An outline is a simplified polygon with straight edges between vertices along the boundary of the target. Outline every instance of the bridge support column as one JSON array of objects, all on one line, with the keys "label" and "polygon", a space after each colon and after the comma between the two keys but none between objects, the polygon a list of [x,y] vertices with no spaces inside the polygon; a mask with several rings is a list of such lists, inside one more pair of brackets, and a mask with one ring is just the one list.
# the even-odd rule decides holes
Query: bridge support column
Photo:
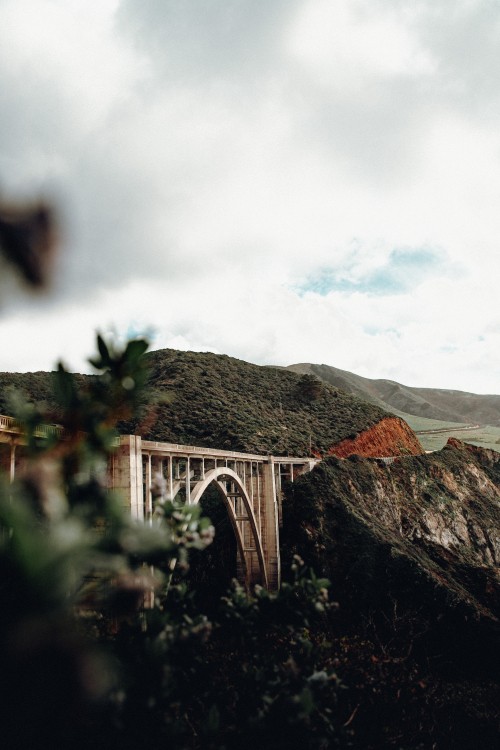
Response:
[{"label": "bridge support column", "polygon": [[16,445],[13,440],[10,446],[10,480],[11,484],[14,481],[15,477],[15,457]]},{"label": "bridge support column", "polygon": [[171,454],[168,459],[168,499],[172,501],[173,499],[173,457]]},{"label": "bridge support column", "polygon": [[144,516],[142,452],[141,437],[133,435],[121,436],[120,445],[112,457],[112,489],[121,490],[124,496],[129,502],[129,507],[132,518],[143,520]]},{"label": "bridge support column", "polygon": [[262,529],[263,545],[268,577],[268,583],[270,590],[278,590],[280,585],[281,577],[281,570],[279,538],[278,510],[274,460],[270,455],[267,462],[263,463],[263,480],[262,484],[263,502],[261,506],[262,520]]},{"label": "bridge support column", "polygon": [[186,477],[185,481],[186,499],[186,504],[191,504],[191,472],[190,457],[188,456],[186,460]]}]

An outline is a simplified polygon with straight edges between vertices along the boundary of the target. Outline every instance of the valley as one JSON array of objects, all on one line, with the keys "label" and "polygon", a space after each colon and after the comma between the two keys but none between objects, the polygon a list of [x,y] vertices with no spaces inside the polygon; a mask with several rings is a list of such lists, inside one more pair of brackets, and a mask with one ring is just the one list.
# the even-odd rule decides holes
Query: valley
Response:
[{"label": "valley", "polygon": [[349,393],[378,406],[402,418],[418,436],[424,450],[431,451],[443,448],[448,438],[452,437],[493,450],[500,450],[500,397],[495,395],[481,395],[464,392],[440,389],[408,387],[392,381],[366,378],[331,366],[304,363],[289,366],[288,369],[298,373],[308,373],[325,382],[333,384]]}]

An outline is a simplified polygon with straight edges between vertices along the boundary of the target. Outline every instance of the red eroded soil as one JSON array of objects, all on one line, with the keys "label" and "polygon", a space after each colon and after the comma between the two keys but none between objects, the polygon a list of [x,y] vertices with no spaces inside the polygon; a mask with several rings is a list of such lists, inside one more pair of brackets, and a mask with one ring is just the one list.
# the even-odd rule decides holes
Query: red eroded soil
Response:
[{"label": "red eroded soil", "polygon": [[332,446],[329,450],[327,455],[333,455],[343,459],[354,454],[364,457],[385,457],[423,454],[424,451],[415,434],[403,419],[396,417],[388,417],[383,419],[374,426],[362,432],[356,437],[352,439],[346,439]]}]

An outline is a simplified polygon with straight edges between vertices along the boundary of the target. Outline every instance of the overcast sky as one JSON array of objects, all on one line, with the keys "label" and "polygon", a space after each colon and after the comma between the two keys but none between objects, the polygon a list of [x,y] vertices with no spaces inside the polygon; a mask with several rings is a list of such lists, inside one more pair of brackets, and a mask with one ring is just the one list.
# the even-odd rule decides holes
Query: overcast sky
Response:
[{"label": "overcast sky", "polygon": [[147,332],[156,347],[222,352],[258,364],[326,363],[369,377],[388,378],[411,385],[500,393],[500,4],[487,0],[69,0],[0,0],[0,189],[5,199],[51,196],[62,212],[64,233],[59,267],[51,297],[31,299],[0,285],[0,371],[49,370],[61,356],[74,370],[84,370],[97,328],[123,336]]}]

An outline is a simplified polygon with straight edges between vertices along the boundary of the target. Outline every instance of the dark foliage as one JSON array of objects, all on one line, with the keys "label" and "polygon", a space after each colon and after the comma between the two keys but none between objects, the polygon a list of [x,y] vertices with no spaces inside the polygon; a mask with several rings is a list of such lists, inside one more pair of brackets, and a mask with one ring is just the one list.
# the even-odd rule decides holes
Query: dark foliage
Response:
[{"label": "dark foliage", "polygon": [[[3,710],[2,739],[6,748],[135,748],[146,740],[148,748],[288,748],[298,741],[305,749],[344,746],[345,735],[335,709],[340,684],[332,668],[326,665],[326,652],[321,633],[330,609],[325,580],[319,579],[295,559],[294,580],[275,595],[257,587],[252,597],[235,583],[222,598],[212,588],[209,619],[200,606],[194,570],[190,585],[171,582],[174,560],[181,571],[187,568],[189,553],[205,548],[214,535],[208,519],[200,519],[199,508],[158,501],[153,526],[132,523],[120,500],[105,488],[102,462],[114,449],[113,419],[129,416],[140,404],[145,380],[144,341],[132,341],[121,351],[98,338],[98,356],[91,361],[100,374],[82,385],[60,366],[54,378],[54,402],[61,410],[64,429],[44,439],[36,436],[43,419],[42,409],[23,403],[18,419],[25,429],[27,460],[14,485],[3,484],[0,493],[0,702]],[[225,521],[213,506],[216,523]],[[198,571],[199,585],[207,584]]]},{"label": "dark foliage", "polygon": [[326,665],[326,644],[319,634],[325,626],[330,609],[324,581],[308,574],[300,561],[295,561],[293,581],[275,595],[258,588],[251,598],[236,583],[213,609],[210,620],[202,616],[195,597],[187,595],[184,586],[173,588],[165,613],[149,613],[146,635],[138,628],[121,631],[112,646],[126,672],[126,680],[131,686],[125,698],[117,696],[114,721],[120,728],[122,747],[133,748],[147,734],[149,747],[204,748],[313,748],[346,747],[348,735],[342,727],[337,710],[337,695],[341,686],[332,668]]},{"label": "dark foliage", "polygon": [[33,205],[0,205],[0,251],[30,286],[35,288],[44,287],[48,282],[56,248],[56,222],[53,209],[44,203]]}]

